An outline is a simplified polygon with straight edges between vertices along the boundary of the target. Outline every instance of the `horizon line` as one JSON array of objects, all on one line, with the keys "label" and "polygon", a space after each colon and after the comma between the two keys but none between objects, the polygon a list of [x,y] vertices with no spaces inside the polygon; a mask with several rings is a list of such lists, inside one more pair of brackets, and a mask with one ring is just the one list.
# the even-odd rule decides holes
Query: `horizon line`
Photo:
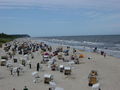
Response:
[{"label": "horizon line", "polygon": [[97,35],[94,34],[92,35],[66,35],[54,36],[55,35],[51,36],[31,36],[31,38],[38,38],[51,37],[65,37],[78,36],[105,36],[103,35],[108,36],[115,36],[113,35],[118,36],[120,35],[120,34],[95,34]]}]

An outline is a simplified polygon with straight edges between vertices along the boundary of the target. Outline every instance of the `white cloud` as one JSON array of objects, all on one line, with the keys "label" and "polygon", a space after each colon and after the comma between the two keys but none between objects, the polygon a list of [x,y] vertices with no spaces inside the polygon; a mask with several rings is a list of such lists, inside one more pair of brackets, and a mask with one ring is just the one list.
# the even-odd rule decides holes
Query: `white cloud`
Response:
[{"label": "white cloud", "polygon": [[0,8],[1,6],[7,8],[5,7],[10,7],[10,6],[12,7],[17,6],[21,7],[19,6],[23,7],[21,6],[33,7],[31,6],[44,7],[42,8],[46,7],[50,7],[48,8],[53,7],[57,8],[61,7],[74,8],[96,8],[94,9],[99,8],[97,9],[102,8],[106,9],[104,8],[111,9],[120,9],[120,0],[0,0]]}]

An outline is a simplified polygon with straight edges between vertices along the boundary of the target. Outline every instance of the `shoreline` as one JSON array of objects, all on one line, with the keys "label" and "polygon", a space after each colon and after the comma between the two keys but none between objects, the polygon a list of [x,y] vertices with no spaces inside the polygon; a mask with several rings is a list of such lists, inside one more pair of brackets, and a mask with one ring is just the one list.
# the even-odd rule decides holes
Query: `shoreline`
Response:
[{"label": "shoreline", "polygon": [[[61,46],[59,45],[64,46],[69,46],[76,49],[82,50],[86,52],[89,52],[94,53],[93,50],[93,48],[84,46],[74,46],[67,44],[68,45],[64,44],[56,43],[47,41],[42,39],[37,39],[39,38],[35,39],[37,38],[31,38],[38,41],[38,42],[42,42],[41,41],[48,44],[48,45]],[[98,50],[99,51],[95,52],[100,54],[101,51],[104,51],[107,55],[108,56],[114,57],[120,59],[120,58],[119,54],[116,53],[120,53],[119,51],[117,51],[106,49],[102,49],[98,48]],[[111,52],[112,52],[112,53],[111,54]],[[113,53],[114,53],[114,54],[113,55]]]}]

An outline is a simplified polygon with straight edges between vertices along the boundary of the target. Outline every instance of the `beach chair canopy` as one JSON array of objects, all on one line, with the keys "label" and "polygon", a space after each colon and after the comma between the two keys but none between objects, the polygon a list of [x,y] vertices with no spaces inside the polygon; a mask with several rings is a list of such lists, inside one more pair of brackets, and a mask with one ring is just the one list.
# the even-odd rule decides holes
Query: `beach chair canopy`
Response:
[{"label": "beach chair canopy", "polygon": [[52,75],[50,74],[46,74],[45,73],[44,78],[51,78]]},{"label": "beach chair canopy", "polygon": [[63,53],[61,52],[59,52],[58,55],[63,55]]},{"label": "beach chair canopy", "polygon": [[6,62],[6,60],[5,59],[1,59],[1,62]]},{"label": "beach chair canopy", "polygon": [[62,68],[65,66],[61,65],[58,67]]},{"label": "beach chair canopy", "polygon": [[97,84],[93,84],[92,89],[93,90],[99,90],[100,88],[100,83],[95,83]]},{"label": "beach chair canopy", "polygon": [[0,64],[1,66],[5,66],[6,65],[6,61],[7,60],[4,59],[0,60]]},{"label": "beach chair canopy", "polygon": [[44,58],[48,58],[48,55],[44,55]]},{"label": "beach chair canopy", "polygon": [[14,57],[13,59],[18,59],[18,57]]},{"label": "beach chair canopy", "polygon": [[69,65],[72,65],[76,63],[74,61],[70,61],[69,63],[68,61]]},{"label": "beach chair canopy", "polygon": [[34,72],[32,72],[32,76],[37,76],[38,74],[38,72],[36,71]]},{"label": "beach chair canopy", "polygon": [[53,78],[53,75],[49,74],[45,74],[44,77],[45,78]]},{"label": "beach chair canopy", "polygon": [[53,82],[48,83],[52,86],[56,86],[56,84],[57,83]]},{"label": "beach chair canopy", "polygon": [[66,67],[63,69],[67,70],[71,70],[71,68],[70,67]]}]

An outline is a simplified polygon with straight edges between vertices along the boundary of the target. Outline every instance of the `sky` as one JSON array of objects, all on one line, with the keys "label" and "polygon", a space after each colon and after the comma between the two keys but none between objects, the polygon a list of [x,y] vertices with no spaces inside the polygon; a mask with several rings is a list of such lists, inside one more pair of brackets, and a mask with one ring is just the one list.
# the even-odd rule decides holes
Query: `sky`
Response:
[{"label": "sky", "polygon": [[34,37],[43,36],[62,36],[81,35],[103,35],[120,34],[120,0],[0,0],[0,33],[2,32],[8,34],[28,34]]}]

